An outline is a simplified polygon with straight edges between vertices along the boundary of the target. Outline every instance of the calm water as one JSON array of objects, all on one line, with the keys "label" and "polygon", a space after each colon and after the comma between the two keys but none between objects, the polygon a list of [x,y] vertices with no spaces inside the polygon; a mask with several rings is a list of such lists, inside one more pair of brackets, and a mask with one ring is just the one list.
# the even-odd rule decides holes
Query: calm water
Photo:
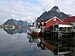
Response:
[{"label": "calm water", "polygon": [[36,46],[38,45],[34,42],[29,42],[29,39],[25,29],[15,30],[7,30],[3,29],[5,30],[1,29],[0,30],[0,56],[53,56],[55,55],[51,52],[53,51],[47,50],[43,50],[39,47]]}]

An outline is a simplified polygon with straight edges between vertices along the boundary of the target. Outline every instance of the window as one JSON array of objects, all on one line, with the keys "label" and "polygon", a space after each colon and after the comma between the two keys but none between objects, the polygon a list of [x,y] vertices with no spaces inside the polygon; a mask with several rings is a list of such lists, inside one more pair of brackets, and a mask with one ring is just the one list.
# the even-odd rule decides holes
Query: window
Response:
[{"label": "window", "polygon": [[75,29],[75,26],[73,26],[73,29]]}]

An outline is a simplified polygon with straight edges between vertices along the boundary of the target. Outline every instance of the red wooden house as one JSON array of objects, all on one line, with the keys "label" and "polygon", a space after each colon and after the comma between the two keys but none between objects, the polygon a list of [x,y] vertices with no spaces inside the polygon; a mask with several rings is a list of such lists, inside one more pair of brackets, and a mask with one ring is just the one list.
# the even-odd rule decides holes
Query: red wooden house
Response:
[{"label": "red wooden house", "polygon": [[75,16],[73,16],[71,17],[65,18],[63,22],[72,23],[74,23],[75,21]]},{"label": "red wooden house", "polygon": [[65,18],[63,22],[69,23],[73,25],[73,30],[75,33],[75,16],[70,17],[66,18]]},{"label": "red wooden house", "polygon": [[59,24],[60,22],[60,24],[64,22],[62,21],[58,18],[56,17],[54,17],[45,22],[46,28],[47,30],[51,25],[52,27],[55,23]]}]

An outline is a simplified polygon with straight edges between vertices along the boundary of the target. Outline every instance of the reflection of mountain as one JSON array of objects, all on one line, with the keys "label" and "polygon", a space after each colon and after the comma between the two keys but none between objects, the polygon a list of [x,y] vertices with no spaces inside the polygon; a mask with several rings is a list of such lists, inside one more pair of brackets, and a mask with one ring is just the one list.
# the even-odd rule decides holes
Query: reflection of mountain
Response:
[{"label": "reflection of mountain", "polygon": [[26,33],[27,31],[27,29],[5,29],[3,30],[7,32],[7,33],[12,35],[13,34],[17,33],[21,34],[22,33]]}]

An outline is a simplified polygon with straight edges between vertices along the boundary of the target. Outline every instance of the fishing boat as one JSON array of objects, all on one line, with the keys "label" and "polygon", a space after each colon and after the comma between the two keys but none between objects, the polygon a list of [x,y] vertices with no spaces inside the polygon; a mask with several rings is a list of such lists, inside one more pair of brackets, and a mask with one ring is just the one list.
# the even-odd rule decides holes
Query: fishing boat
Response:
[{"label": "fishing boat", "polygon": [[34,38],[35,37],[39,38],[40,37],[41,29],[39,28],[37,28],[35,29],[31,32],[31,34]]},{"label": "fishing boat", "polygon": [[36,38],[40,37],[41,29],[39,28],[34,27],[30,27],[27,33],[33,37],[38,37]]}]

